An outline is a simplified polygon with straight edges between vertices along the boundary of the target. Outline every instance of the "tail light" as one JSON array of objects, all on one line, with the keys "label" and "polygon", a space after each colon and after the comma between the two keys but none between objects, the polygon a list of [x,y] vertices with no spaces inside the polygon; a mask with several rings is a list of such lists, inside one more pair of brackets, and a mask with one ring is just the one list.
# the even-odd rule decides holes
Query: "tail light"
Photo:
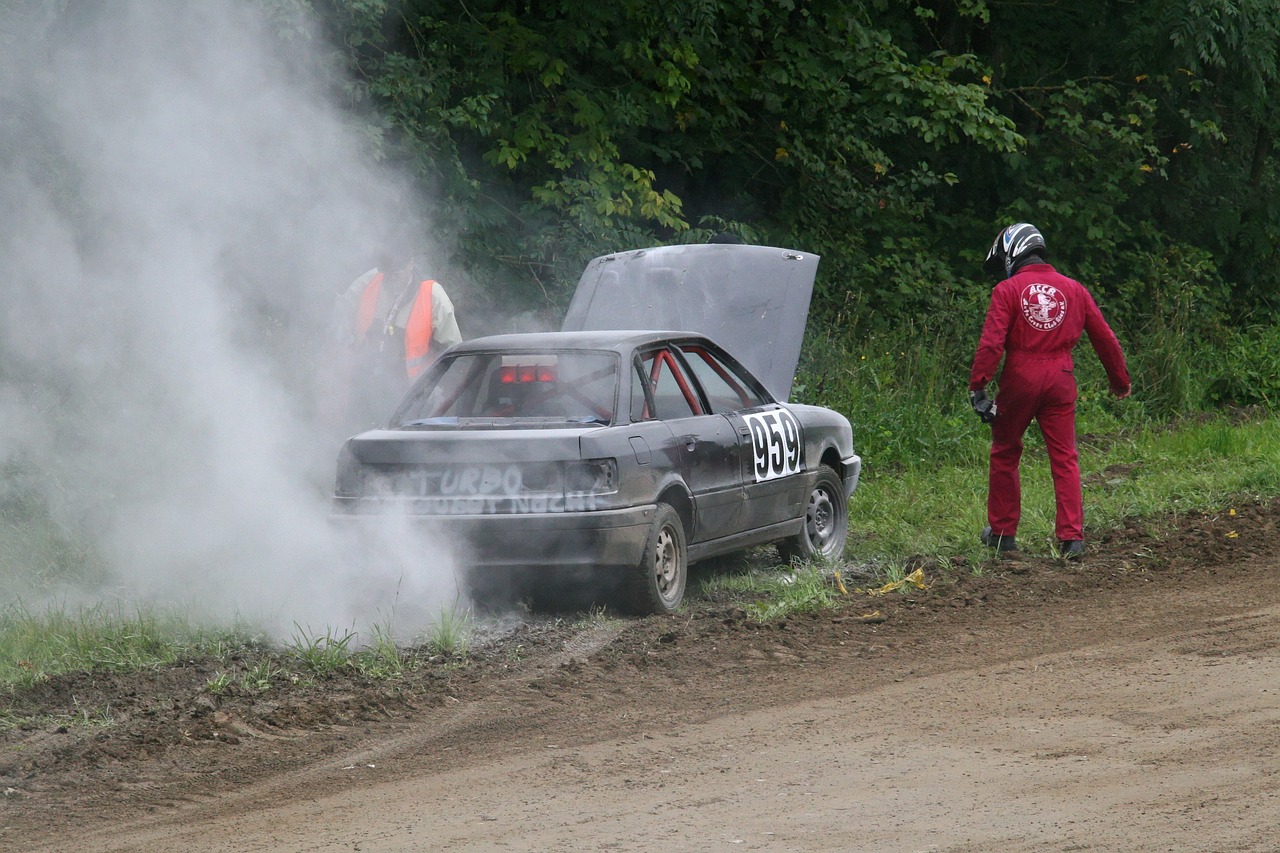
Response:
[{"label": "tail light", "polygon": [[361,491],[358,463],[348,441],[342,445],[337,458],[335,480],[335,496],[344,497],[358,497]]},{"label": "tail light", "polygon": [[617,491],[617,470],[616,461],[610,457],[565,464],[564,486],[566,493],[578,493],[587,492],[599,494]]}]

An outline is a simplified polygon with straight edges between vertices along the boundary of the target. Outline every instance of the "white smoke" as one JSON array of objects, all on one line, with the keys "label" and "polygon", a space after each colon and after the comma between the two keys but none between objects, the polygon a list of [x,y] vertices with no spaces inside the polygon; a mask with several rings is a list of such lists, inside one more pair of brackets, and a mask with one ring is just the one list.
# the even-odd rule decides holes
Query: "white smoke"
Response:
[{"label": "white smoke", "polygon": [[[292,11],[304,34],[286,43],[275,37],[258,1],[218,0],[65,4],[14,0],[0,12],[0,123],[0,478],[22,471],[72,541],[89,542],[106,567],[96,576],[60,577],[58,595],[187,607],[212,619],[247,619],[281,635],[300,627],[387,625],[410,632],[457,595],[448,560],[418,543],[369,577],[338,558],[326,515],[339,436],[319,421],[317,397],[334,350],[330,312],[336,292],[363,270],[381,235],[396,226],[425,231],[421,219],[405,223],[403,181],[377,166],[333,98],[341,79],[322,64],[320,39],[306,34],[302,4]],[[37,563],[44,555],[5,550],[4,593],[29,600],[51,590]]]}]

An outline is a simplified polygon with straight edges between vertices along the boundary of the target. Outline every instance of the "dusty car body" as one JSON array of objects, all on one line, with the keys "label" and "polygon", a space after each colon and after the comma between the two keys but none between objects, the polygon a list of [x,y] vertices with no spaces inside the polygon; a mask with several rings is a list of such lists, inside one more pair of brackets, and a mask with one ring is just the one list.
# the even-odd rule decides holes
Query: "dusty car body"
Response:
[{"label": "dusty car body", "polygon": [[[825,408],[784,403],[736,355],[694,329],[600,329],[490,336],[454,346],[413,386],[384,428],[349,438],[340,454],[333,505],[339,523],[394,514],[424,525],[453,546],[475,587],[484,588],[497,578],[586,575],[615,580],[628,606],[640,612],[671,612],[683,599],[689,563],[774,541],[786,557],[839,556],[846,540],[848,503],[862,470],[846,417]],[[565,326],[608,326],[629,318],[607,294],[636,298],[626,275],[578,291]],[[760,364],[792,361],[770,374],[775,386],[789,389],[799,344],[794,340],[794,354],[771,352]],[[638,268],[670,270],[669,257],[658,263],[632,258]],[[775,335],[782,317],[765,317]],[[597,311],[579,301],[587,292]],[[698,289],[684,280],[679,294]]]}]

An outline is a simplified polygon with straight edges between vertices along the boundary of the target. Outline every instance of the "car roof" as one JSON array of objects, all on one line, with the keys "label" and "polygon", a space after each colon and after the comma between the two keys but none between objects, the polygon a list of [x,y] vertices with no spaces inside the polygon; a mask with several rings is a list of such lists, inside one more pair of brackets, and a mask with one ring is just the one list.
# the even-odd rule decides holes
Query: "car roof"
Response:
[{"label": "car roof", "polygon": [[614,329],[620,327],[678,329],[712,338],[763,383],[777,400],[788,400],[803,339],[819,256],[776,247],[735,244],[696,244],[658,247],[602,256],[591,261],[582,275],[562,326],[563,331]]},{"label": "car roof", "polygon": [[592,330],[590,331],[534,332],[491,335],[467,340],[453,346],[449,352],[455,354],[477,351],[508,350],[606,350],[623,352],[652,343],[701,336],[685,331],[653,330]]}]

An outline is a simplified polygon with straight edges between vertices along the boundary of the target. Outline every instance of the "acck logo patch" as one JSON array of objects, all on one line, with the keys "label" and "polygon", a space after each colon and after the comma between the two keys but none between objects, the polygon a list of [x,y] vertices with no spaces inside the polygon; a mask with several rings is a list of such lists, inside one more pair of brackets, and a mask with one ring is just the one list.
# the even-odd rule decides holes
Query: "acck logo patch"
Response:
[{"label": "acck logo patch", "polygon": [[1021,307],[1024,318],[1034,328],[1041,331],[1049,331],[1059,326],[1064,321],[1067,305],[1065,297],[1055,286],[1036,282],[1024,288],[1021,294]]}]

